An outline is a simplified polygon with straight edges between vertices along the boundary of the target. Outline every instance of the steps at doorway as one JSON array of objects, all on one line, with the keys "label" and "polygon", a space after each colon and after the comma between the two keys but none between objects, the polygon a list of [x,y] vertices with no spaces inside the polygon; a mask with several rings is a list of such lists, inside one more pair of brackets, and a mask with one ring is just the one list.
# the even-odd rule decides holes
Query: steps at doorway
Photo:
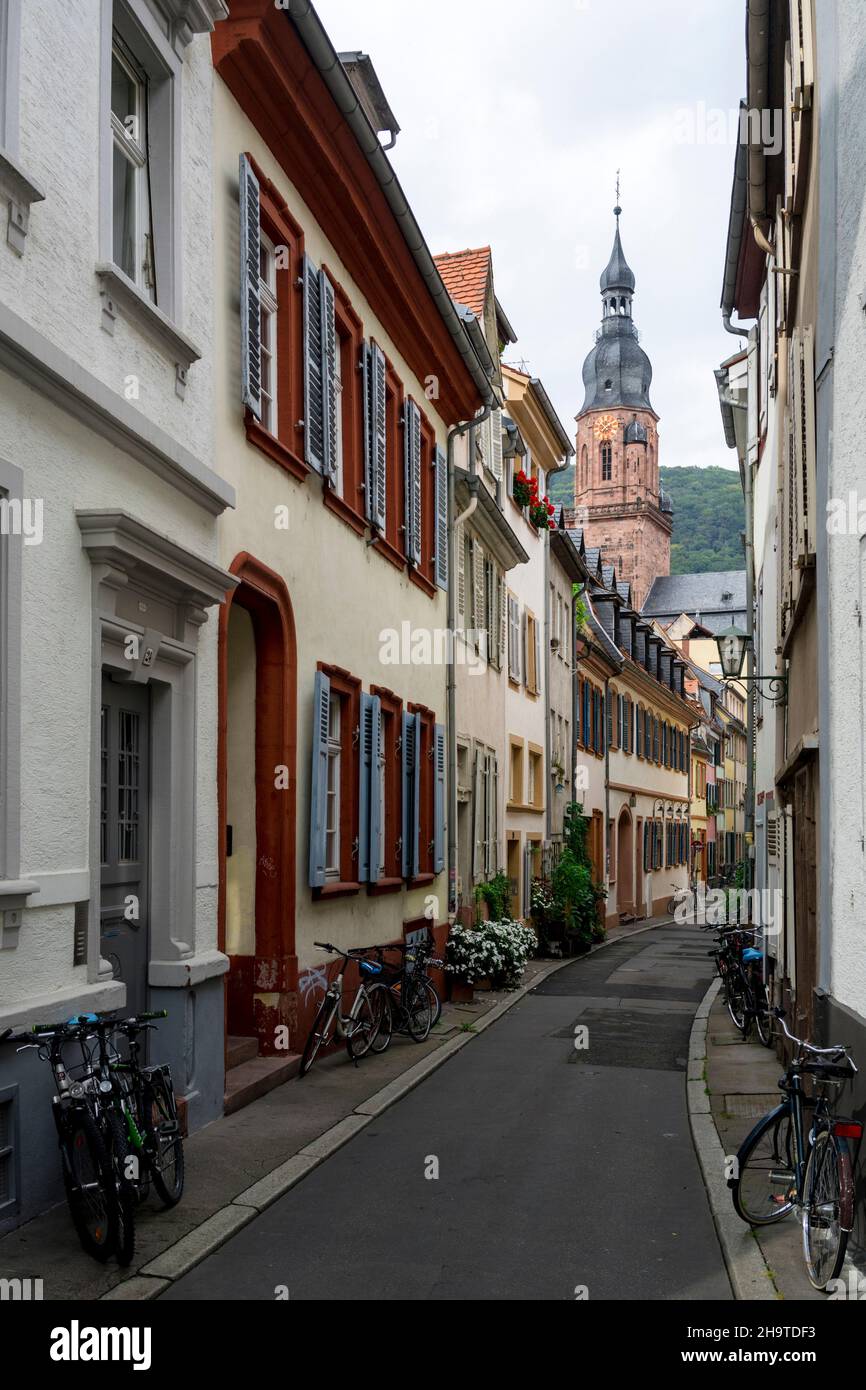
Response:
[{"label": "steps at doorway", "polygon": [[227,1040],[226,1057],[226,1070],[229,1071],[258,1056],[258,1041],[257,1037],[229,1036]]},{"label": "steps at doorway", "polygon": [[266,1057],[254,1056],[231,1067],[225,1074],[224,1114],[229,1115],[236,1112],[280,1085],[298,1075],[300,1068],[301,1054],[287,1054],[276,1057]]}]

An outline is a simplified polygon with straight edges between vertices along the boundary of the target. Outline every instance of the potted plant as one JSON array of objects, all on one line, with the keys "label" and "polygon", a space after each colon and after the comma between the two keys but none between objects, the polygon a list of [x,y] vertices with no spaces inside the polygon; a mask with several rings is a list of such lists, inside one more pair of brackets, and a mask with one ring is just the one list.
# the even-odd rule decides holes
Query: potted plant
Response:
[{"label": "potted plant", "polygon": [[515,475],[512,488],[512,495],[517,505],[522,509],[528,507],[533,499],[533,481],[521,468]]},{"label": "potted plant", "polygon": [[446,948],[446,971],[450,979],[472,987],[489,980],[491,989],[512,989],[517,987],[530,955],[537,949],[538,942],[535,932],[521,923],[508,919],[501,921],[484,921],[472,929],[456,925],[451,929]]}]

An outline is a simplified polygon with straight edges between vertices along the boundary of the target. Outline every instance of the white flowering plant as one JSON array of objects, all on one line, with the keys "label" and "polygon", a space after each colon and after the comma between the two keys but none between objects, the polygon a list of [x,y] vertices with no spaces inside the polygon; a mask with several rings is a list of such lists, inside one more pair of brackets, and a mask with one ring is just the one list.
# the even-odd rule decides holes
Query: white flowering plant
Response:
[{"label": "white flowering plant", "polygon": [[446,954],[446,971],[470,985],[488,977],[494,988],[512,989],[517,987],[530,957],[538,948],[538,940],[534,931],[520,922],[507,920],[481,922],[473,928],[454,925],[449,936]]}]

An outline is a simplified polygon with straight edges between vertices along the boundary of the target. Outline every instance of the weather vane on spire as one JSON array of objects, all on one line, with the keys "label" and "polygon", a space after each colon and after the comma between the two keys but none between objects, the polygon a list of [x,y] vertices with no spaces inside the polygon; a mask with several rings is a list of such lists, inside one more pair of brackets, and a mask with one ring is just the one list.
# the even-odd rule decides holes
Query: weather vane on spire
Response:
[{"label": "weather vane on spire", "polygon": [[619,218],[622,210],[620,204],[620,169],[617,169],[616,174],[616,205],[614,209],[615,217]]}]

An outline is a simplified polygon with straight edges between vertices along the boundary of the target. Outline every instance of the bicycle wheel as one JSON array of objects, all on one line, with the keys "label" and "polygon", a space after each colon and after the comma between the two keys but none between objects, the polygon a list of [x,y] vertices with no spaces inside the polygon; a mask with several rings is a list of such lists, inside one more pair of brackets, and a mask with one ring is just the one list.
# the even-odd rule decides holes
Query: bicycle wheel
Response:
[{"label": "bicycle wheel", "polygon": [[754,988],[754,1002],[755,1008],[754,1019],[757,1036],[762,1045],[768,1048],[772,1048],[774,1044],[774,1020],[771,1011],[766,984],[761,980]]},{"label": "bicycle wheel", "polygon": [[725,976],[725,991],[726,1003],[729,1014],[735,1026],[745,1037],[749,1028],[750,1018],[748,1008],[747,991],[742,977],[739,971],[729,969]]},{"label": "bicycle wheel", "polygon": [[99,1262],[105,1263],[114,1251],[117,1239],[118,1216],[111,1162],[101,1134],[90,1116],[83,1111],[73,1115],[68,1132],[62,1141],[62,1154],[64,1186],[72,1220],[83,1249]]},{"label": "bicycle wheel", "polygon": [[753,1226],[774,1224],[785,1217],[792,1210],[796,1196],[795,1145],[790,1111],[786,1109],[781,1112],[774,1111],[747,1137],[737,1156],[737,1176],[729,1181],[734,1208],[742,1220]]},{"label": "bicycle wheel", "polygon": [[354,1061],[359,1060],[369,1052],[376,1037],[381,1019],[381,1012],[377,1013],[371,1001],[370,993],[365,989],[353,1017],[346,1025],[346,1042],[348,1055]]},{"label": "bicycle wheel", "polygon": [[152,1181],[157,1194],[165,1207],[174,1207],[183,1195],[185,1172],[183,1141],[178,1122],[173,1087],[162,1072],[150,1076],[146,1084],[143,1097],[144,1109],[143,1119],[145,1144]]},{"label": "bicycle wheel", "polygon": [[118,1110],[110,1110],[104,1117],[107,1135],[109,1140],[117,1200],[117,1227],[116,1252],[118,1263],[122,1266],[127,1266],[132,1262],[135,1250],[135,1210],[137,1199],[132,1170],[138,1173],[139,1158],[130,1145],[125,1118]]},{"label": "bicycle wheel", "polygon": [[375,1035],[371,1043],[370,1051],[380,1054],[387,1050],[393,1035],[393,1023],[390,991],[385,984],[375,984],[369,989],[368,994],[374,1014],[378,1021]]},{"label": "bicycle wheel", "polygon": [[435,987],[430,979],[425,979],[424,983],[430,998],[432,1013],[431,1028],[435,1027],[440,1020],[442,1009],[442,1002]]},{"label": "bicycle wheel", "polygon": [[414,1041],[421,1043],[427,1039],[432,1025],[434,1011],[429,993],[425,986],[427,981],[412,981],[408,987],[408,997],[404,999],[407,1031]]},{"label": "bicycle wheel", "polygon": [[817,1135],[808,1160],[804,1185],[805,1197],[803,1217],[803,1249],[809,1280],[815,1289],[824,1290],[829,1281],[838,1277],[844,1260],[851,1220],[851,1196],[853,1192],[853,1180],[847,1147],[843,1148],[827,1129]]},{"label": "bicycle wheel", "polygon": [[303,1077],[308,1073],[322,1045],[329,1040],[328,1036],[337,1008],[337,1002],[332,995],[326,995],[322,1001],[313,1024],[306,1040],[300,1066],[299,1076]]}]

